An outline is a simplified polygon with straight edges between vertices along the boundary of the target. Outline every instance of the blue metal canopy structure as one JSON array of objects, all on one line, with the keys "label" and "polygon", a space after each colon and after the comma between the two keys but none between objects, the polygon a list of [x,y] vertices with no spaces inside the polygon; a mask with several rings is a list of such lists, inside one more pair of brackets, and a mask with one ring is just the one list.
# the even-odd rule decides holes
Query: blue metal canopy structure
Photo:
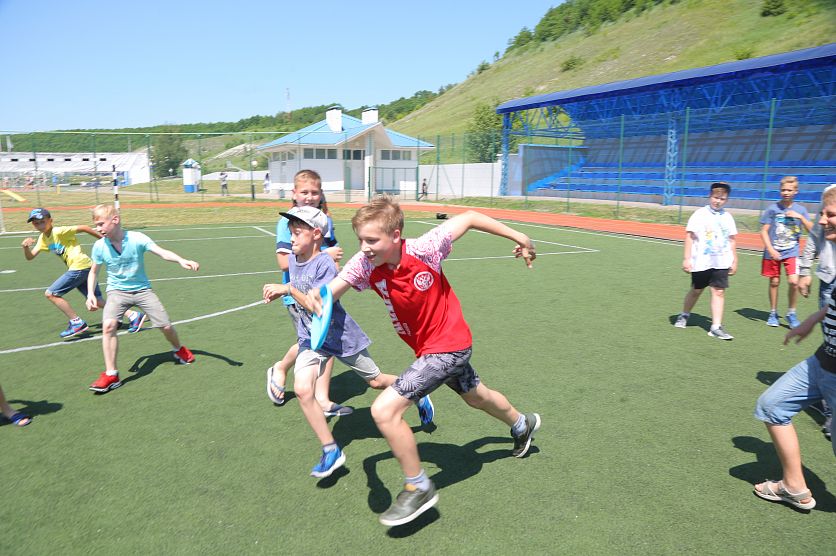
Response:
[{"label": "blue metal canopy structure", "polygon": [[836,80],[836,43],[824,46],[734,62],[541,95],[505,102],[495,110],[503,116],[503,173],[501,192],[507,193],[507,161],[512,137],[565,139],[575,146],[617,139],[624,145],[626,140],[652,136],[665,136],[667,143],[666,163],[671,179],[676,169],[682,135],[769,129],[800,128],[807,126],[833,126],[836,121],[833,99]]}]

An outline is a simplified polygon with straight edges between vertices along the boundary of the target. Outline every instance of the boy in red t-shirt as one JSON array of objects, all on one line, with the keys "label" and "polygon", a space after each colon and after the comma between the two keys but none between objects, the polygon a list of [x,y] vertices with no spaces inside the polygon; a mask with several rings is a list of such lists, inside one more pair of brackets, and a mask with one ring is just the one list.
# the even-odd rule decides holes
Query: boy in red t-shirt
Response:
[{"label": "boy in red t-shirt", "polygon": [[[529,269],[535,257],[534,245],[527,236],[485,215],[472,211],[458,215],[417,239],[403,239],[404,216],[397,201],[382,195],[357,211],[351,222],[361,249],[329,284],[335,301],[353,287],[359,291],[371,288],[382,298],[396,331],[414,351],[418,359],[378,396],[372,406],[372,416],[399,462],[406,477],[405,486],[392,505],[379,518],[382,525],[393,526],[410,522],[437,503],[438,496],[434,485],[422,469],[414,436],[403,416],[408,407],[443,384],[447,384],[471,406],[482,410],[512,427],[515,458],[527,455],[534,432],[540,428],[541,420],[537,413],[522,414],[512,406],[503,394],[485,386],[469,362],[472,351],[471,332],[463,316],[460,304],[441,269],[441,263],[451,252],[453,242],[472,228],[510,239],[518,244],[513,250],[515,257],[523,257]],[[310,291],[306,300],[311,311],[321,312],[321,300],[316,288]]]}]

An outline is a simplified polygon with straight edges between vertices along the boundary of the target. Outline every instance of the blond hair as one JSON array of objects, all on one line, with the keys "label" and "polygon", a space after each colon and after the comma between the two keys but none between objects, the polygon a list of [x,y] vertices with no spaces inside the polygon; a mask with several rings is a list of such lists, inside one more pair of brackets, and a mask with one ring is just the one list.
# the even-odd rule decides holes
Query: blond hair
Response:
[{"label": "blond hair", "polygon": [[832,204],[836,204],[836,187],[831,186],[823,191],[821,202],[823,207]]},{"label": "blond hair", "polygon": [[100,204],[92,208],[92,214],[94,217],[98,216],[102,216],[105,218],[111,218],[119,214],[117,210],[113,204]]},{"label": "blond hair", "polygon": [[352,219],[352,227],[355,232],[362,226],[373,222],[377,224],[385,234],[391,234],[396,230],[402,231],[404,226],[404,216],[396,199],[389,195],[384,194],[374,198],[366,205],[362,207],[357,211]]},{"label": "blond hair", "polygon": [[303,169],[294,174],[294,191],[300,183],[307,182],[313,183],[318,189],[322,190],[322,183],[321,176],[316,171],[309,169]]},{"label": "blond hair", "polygon": [[797,188],[798,186],[798,178],[795,176],[786,176],[781,179],[780,184],[781,185],[790,184],[794,184]]}]

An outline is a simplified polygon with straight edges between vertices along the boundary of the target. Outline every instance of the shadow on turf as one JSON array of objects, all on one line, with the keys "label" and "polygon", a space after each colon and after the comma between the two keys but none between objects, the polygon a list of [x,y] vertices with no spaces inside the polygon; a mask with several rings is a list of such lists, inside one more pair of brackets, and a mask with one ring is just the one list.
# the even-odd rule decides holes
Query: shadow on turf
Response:
[{"label": "shadow on turf", "polygon": [[[154,354],[142,356],[135,361],[128,370],[131,375],[122,380],[123,384],[139,379],[152,373],[158,366],[168,363],[176,364],[171,351],[166,351]],[[224,361],[231,366],[243,366],[242,362],[236,361],[222,355],[216,354],[202,350],[191,350],[197,359],[198,356],[211,357]]]},{"label": "shadow on turf", "polygon": [[[741,308],[734,311],[734,312],[749,320],[758,321],[765,323],[769,316],[769,312],[757,309],[749,308]],[[789,327],[785,321],[781,320],[780,328],[781,327],[789,329]]]},{"label": "shadow on turf", "polygon": [[[696,326],[701,328],[705,330],[706,332],[710,330],[712,322],[711,318],[696,313],[692,313],[688,319],[688,327],[692,327]],[[670,316],[669,321],[672,326],[676,321],[680,313],[675,314]]]},{"label": "shadow on turf", "polygon": [[[736,466],[729,469],[730,475],[743,481],[752,486],[768,479],[773,480],[779,479],[783,473],[773,445],[754,437],[744,436],[732,437],[732,444],[740,450],[754,454],[757,461]],[[805,466],[804,475],[807,485],[816,501],[816,507],[811,511],[818,511],[836,513],[836,496],[829,492],[825,482],[815,473]],[[802,513],[806,513],[809,511],[796,508],[788,504],[784,504]],[[752,494],[752,498],[760,503],[766,503]]]},{"label": "shadow on turf", "polygon": [[[63,404],[56,402],[49,402],[45,400],[36,401],[32,400],[9,399],[7,403],[13,404],[15,411],[33,417],[50,414],[59,411],[63,408]],[[4,419],[0,419],[0,427],[11,423],[8,420]]]},{"label": "shadow on turf", "polygon": [[[431,478],[439,490],[477,475],[484,465],[498,460],[512,457],[511,448],[512,439],[508,437],[484,437],[461,446],[450,444],[427,442],[419,442],[418,447],[421,461],[433,464],[439,469]],[[394,458],[391,450],[368,458],[363,461],[363,467],[367,477],[367,484],[369,488],[368,503],[371,510],[379,514],[386,510],[392,503],[392,496],[377,474],[377,463]],[[433,508],[412,522],[400,526],[392,527],[389,531],[389,536],[400,538],[412,535],[440,518],[437,508]],[[501,448],[483,452],[478,451],[489,444],[502,444]],[[532,446],[529,453],[538,453],[536,447]]]}]

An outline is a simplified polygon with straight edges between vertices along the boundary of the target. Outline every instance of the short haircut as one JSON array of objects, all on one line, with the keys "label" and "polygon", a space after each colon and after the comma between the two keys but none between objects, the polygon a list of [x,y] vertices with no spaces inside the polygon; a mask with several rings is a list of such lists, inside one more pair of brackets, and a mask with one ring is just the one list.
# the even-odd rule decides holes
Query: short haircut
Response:
[{"label": "short haircut", "polygon": [[404,226],[404,215],[397,201],[391,195],[381,195],[371,200],[368,204],[358,209],[351,221],[353,230],[357,232],[358,228],[365,225],[373,222],[379,225],[382,231],[387,234],[391,234],[396,230],[402,231]]},{"label": "short haircut", "polygon": [[92,209],[92,213],[94,217],[100,215],[106,218],[111,218],[119,214],[114,205],[112,204],[99,204]]},{"label": "short haircut", "polygon": [[798,178],[795,176],[786,176],[781,179],[780,184],[780,185],[791,184],[796,185],[794,186],[798,187]]},{"label": "short haircut", "polygon": [[832,187],[827,189],[823,192],[821,201],[823,207],[832,204],[836,204],[836,187]]},{"label": "short haircut", "polygon": [[710,187],[710,194],[714,194],[713,193],[715,189],[720,189],[724,191],[729,196],[731,192],[731,187],[728,183],[724,182],[713,182]]},{"label": "short haircut", "polygon": [[297,185],[303,182],[310,182],[316,185],[317,188],[322,189],[322,182],[321,177],[316,171],[308,169],[304,169],[297,172],[294,176],[294,190],[296,189]]}]

